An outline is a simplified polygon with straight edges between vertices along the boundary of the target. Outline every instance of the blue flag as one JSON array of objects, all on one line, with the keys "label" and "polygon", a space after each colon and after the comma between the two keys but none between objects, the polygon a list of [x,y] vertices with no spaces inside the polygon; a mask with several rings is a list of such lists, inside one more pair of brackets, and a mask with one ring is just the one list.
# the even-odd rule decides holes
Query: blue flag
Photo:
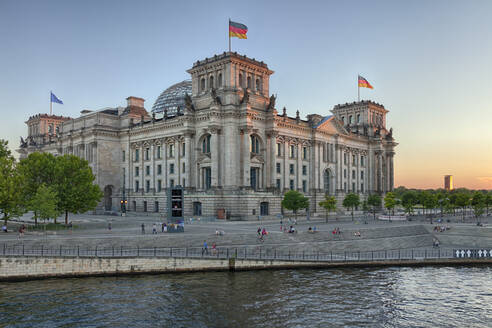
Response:
[{"label": "blue flag", "polygon": [[56,97],[56,95],[51,92],[51,102],[62,104],[63,104],[63,101]]}]

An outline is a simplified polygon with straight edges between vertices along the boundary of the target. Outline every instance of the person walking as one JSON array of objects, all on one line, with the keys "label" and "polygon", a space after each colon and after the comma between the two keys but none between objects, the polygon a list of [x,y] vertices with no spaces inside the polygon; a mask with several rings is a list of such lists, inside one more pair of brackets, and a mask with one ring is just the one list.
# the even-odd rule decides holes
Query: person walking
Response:
[{"label": "person walking", "polygon": [[156,223],[153,224],[152,234],[157,234],[157,230]]},{"label": "person walking", "polygon": [[208,256],[209,253],[208,252],[208,246],[206,241],[205,239],[202,250],[202,256],[203,256],[205,252]]},{"label": "person walking", "polygon": [[143,222],[141,225],[141,233],[144,234],[145,234],[145,225]]},{"label": "person walking", "polygon": [[108,222],[108,230],[110,233],[112,229],[112,225],[111,222]]}]

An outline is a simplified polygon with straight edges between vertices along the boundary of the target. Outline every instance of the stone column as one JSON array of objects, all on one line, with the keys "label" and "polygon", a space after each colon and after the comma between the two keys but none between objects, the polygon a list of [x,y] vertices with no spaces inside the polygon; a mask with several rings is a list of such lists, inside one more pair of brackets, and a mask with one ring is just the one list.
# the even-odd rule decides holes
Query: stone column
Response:
[{"label": "stone column", "polygon": [[284,189],[288,190],[290,187],[290,164],[289,157],[290,159],[289,148],[289,143],[286,138],[285,140],[284,138],[284,154],[283,152],[284,164],[283,176],[284,178]]},{"label": "stone column", "polygon": [[302,173],[303,157],[303,146],[301,141],[300,139],[296,146],[297,153],[296,162],[296,167],[295,174],[296,180],[297,190],[302,192],[302,183],[303,177]]},{"label": "stone column", "polygon": [[266,149],[267,154],[266,158],[267,166],[267,183],[266,188],[276,188],[276,157],[277,159],[276,152],[276,137],[278,133],[273,131],[267,132],[267,145]]},{"label": "stone column", "polygon": [[211,182],[211,187],[218,187],[220,184],[220,165],[219,154],[220,150],[219,129],[217,128],[210,128],[211,138],[211,175],[212,173]]},{"label": "stone column", "polygon": [[390,172],[390,189],[388,190],[393,191],[394,189],[394,162],[393,160],[394,156],[394,152],[392,152],[390,156],[390,164],[389,168]]},{"label": "stone column", "polygon": [[192,184],[191,173],[193,169],[194,168],[190,165],[193,163],[191,159],[192,153],[191,155],[192,150],[191,143],[191,137],[192,137],[191,133],[187,133],[184,135],[185,149],[185,157],[184,159],[186,167],[186,171],[185,171],[184,175],[186,182],[186,186],[184,187],[189,187],[193,186]]},{"label": "stone column", "polygon": [[360,152],[357,152],[356,155],[356,189],[358,193],[361,191],[360,184],[361,180],[360,179]]}]

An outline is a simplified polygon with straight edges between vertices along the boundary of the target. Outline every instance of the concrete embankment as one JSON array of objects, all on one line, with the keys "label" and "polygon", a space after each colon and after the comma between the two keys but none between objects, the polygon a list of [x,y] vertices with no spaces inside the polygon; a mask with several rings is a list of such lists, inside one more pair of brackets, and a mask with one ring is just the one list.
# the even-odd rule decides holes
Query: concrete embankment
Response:
[{"label": "concrete embankment", "polygon": [[60,277],[111,276],[121,275],[171,273],[182,272],[227,271],[261,270],[270,269],[330,268],[349,267],[410,266],[441,265],[445,266],[462,265],[492,265],[492,259],[450,259],[452,258],[401,260],[369,261],[350,261],[330,262],[247,259],[179,258],[136,258],[132,257],[124,258],[78,257],[20,257],[6,256],[0,258],[0,281],[15,281],[40,279]]}]

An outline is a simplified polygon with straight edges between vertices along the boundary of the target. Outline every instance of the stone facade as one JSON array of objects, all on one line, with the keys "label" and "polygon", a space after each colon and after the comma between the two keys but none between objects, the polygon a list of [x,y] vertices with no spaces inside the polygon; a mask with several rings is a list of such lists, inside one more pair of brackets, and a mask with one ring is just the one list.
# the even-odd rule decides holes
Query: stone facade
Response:
[{"label": "stone facade", "polygon": [[393,159],[395,144],[391,130],[386,129],[386,110],[382,105],[369,101],[338,105],[332,110],[333,115],[324,116],[313,114],[302,120],[298,111],[294,117],[288,116],[284,107],[280,114],[275,106],[275,96],[269,94],[269,76],[273,73],[266,64],[235,53],[225,53],[195,63],[188,72],[191,76],[192,94],[185,97],[184,106],[169,116],[167,112],[149,115],[141,98],[129,97],[127,107],[111,108],[93,112],[85,110],[80,117],[62,122],[55,141],[35,144],[23,144],[19,150],[22,158],[34,151],[44,151],[56,154],[74,154],[87,159],[106,198],[99,208],[109,211],[119,211],[121,199],[128,200],[127,211],[166,213],[166,189],[177,184],[185,187],[185,215],[216,216],[218,209],[225,209],[230,217],[251,218],[260,215],[274,215],[281,212],[280,203],[284,192],[291,189],[299,190],[311,199],[310,212],[314,213],[320,210],[318,204],[326,194],[335,195],[340,202],[348,191],[359,193],[363,198],[370,193],[383,194],[394,189]]}]

